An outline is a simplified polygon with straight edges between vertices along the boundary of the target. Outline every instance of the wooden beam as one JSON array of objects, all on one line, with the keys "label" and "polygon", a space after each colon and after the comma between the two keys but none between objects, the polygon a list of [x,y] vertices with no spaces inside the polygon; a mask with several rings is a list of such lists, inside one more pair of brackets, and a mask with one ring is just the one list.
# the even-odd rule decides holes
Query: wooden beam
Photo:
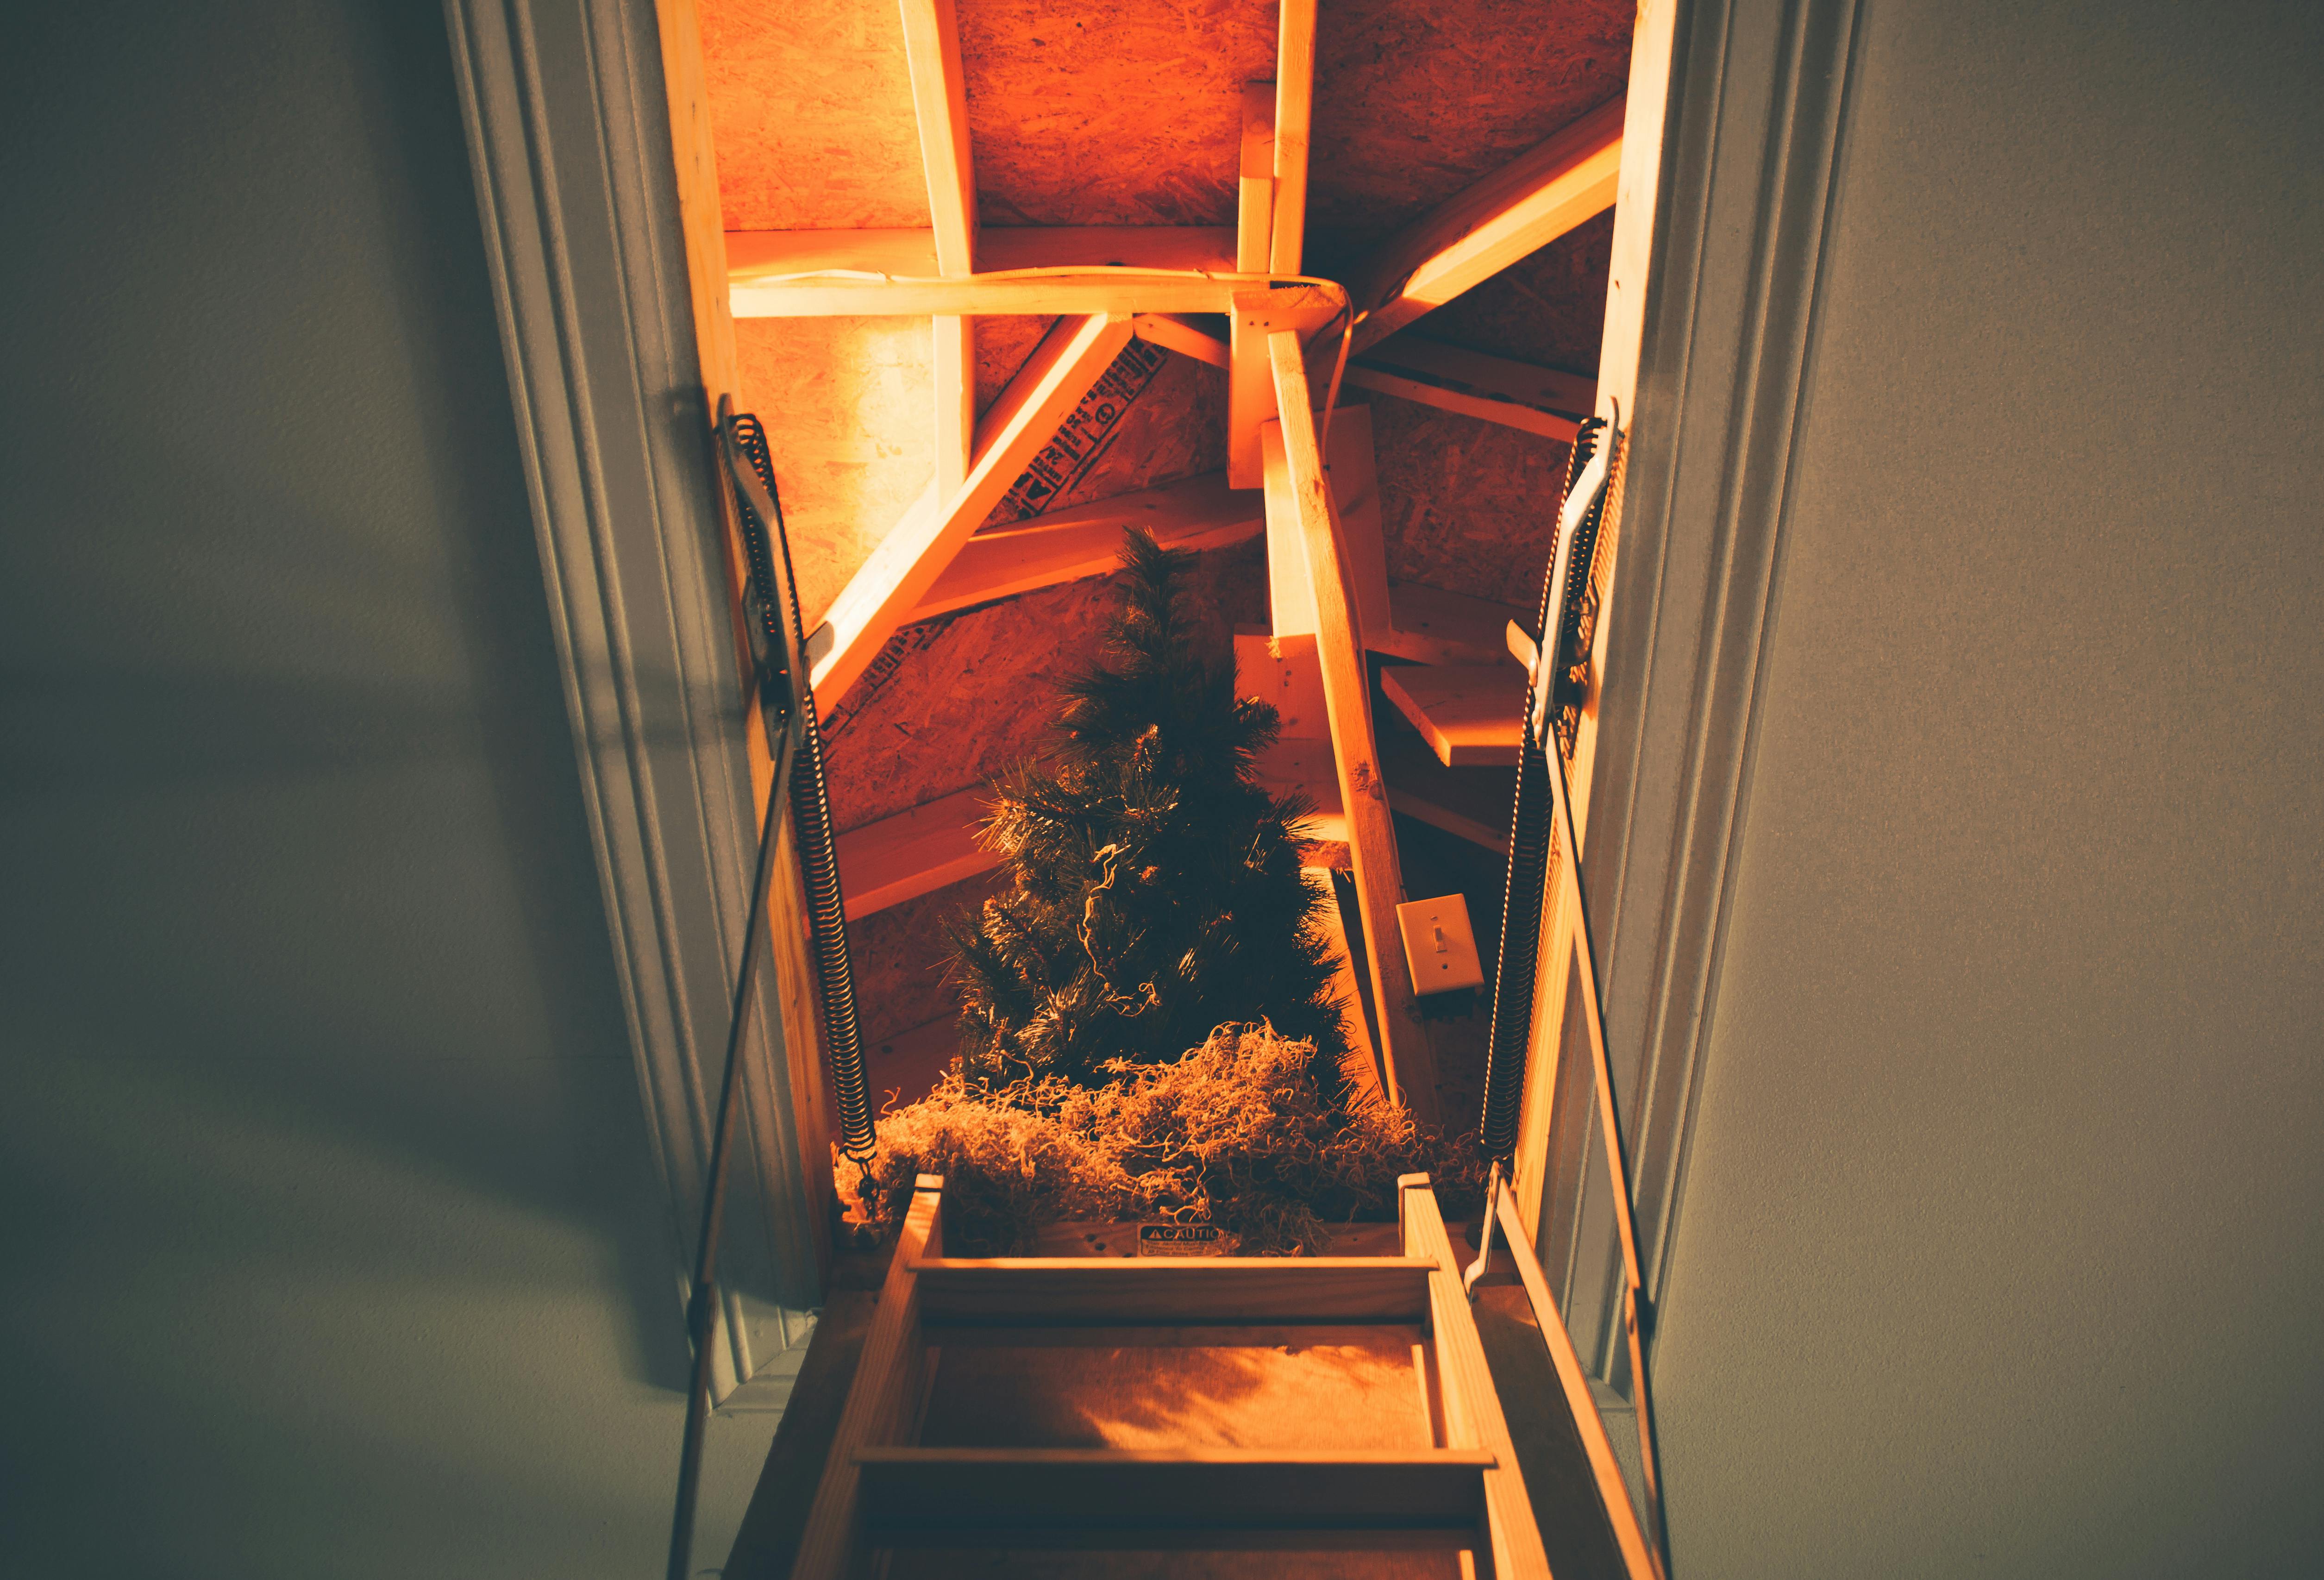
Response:
[{"label": "wooden beam", "polygon": [[1395,1095],[1416,1118],[1432,1124],[1439,1120],[1434,1054],[1414,1005],[1409,974],[1395,929],[1395,908],[1404,898],[1392,822],[1370,720],[1368,680],[1354,587],[1317,444],[1302,350],[1297,334],[1286,331],[1271,336],[1269,347],[1282,420],[1268,430],[1266,465],[1283,485],[1268,490],[1271,516],[1286,508],[1296,522],[1314,595],[1318,656],[1349,836],[1379,1028]]},{"label": "wooden beam", "polygon": [[[1229,273],[1236,267],[1236,232],[1230,226],[1019,226],[979,228],[973,241],[974,263],[993,273],[1039,267],[1120,267]],[[921,228],[866,228],[861,229],[726,232],[724,237],[729,282],[739,285],[763,277],[835,270],[922,278],[950,273],[940,265],[935,230]]]},{"label": "wooden beam", "polygon": [[[1370,647],[1373,632],[1388,632],[1391,619],[1370,409],[1356,405],[1334,413],[1326,461],[1326,475],[1353,590],[1358,625]],[[1317,628],[1315,593],[1300,540],[1297,513],[1291,504],[1288,475],[1277,473],[1269,485],[1282,495],[1271,504],[1268,520],[1268,575],[1271,627],[1277,638],[1313,633]]]},{"label": "wooden beam", "polygon": [[1476,1450],[1434,1448],[1325,1451],[1221,1448],[1023,1448],[897,1446],[859,1452],[866,1544],[887,1548],[1034,1546],[1045,1548],[1276,1548],[1294,1535],[1299,1547],[1465,1549],[1479,1539],[1493,1455]]},{"label": "wooden beam", "polygon": [[1273,211],[1268,250],[1268,270],[1280,276],[1301,273],[1307,192],[1317,0],[1280,0],[1272,143],[1273,167]]},{"label": "wooden beam", "polygon": [[1590,113],[1511,162],[1443,202],[1388,238],[1360,271],[1351,287],[1363,313],[1355,328],[1355,348],[1359,353],[1613,205],[1621,160],[1624,104],[1618,98]]},{"label": "wooden beam", "polygon": [[1240,299],[1252,298],[1240,310],[1268,329],[1293,328],[1310,336],[1339,319],[1342,300],[1336,289],[1314,284],[1268,289],[1240,278],[1143,269],[1090,268],[1047,274],[984,273],[957,280],[929,278],[862,279],[831,275],[755,276],[729,288],[735,317],[1089,315],[1236,312]]},{"label": "wooden beam", "polygon": [[1268,273],[1268,252],[1274,204],[1275,83],[1248,82],[1242,88],[1237,224],[1235,235],[1235,268],[1243,273],[1259,274]]},{"label": "wooden beam", "polygon": [[1595,407],[1595,385],[1591,379],[1450,346],[1443,346],[1405,334],[1391,336],[1350,363],[1345,374],[1347,383],[1570,443],[1581,420]]},{"label": "wooden beam", "polygon": [[1511,621],[1530,625],[1536,612],[1416,584],[1389,583],[1390,617],[1385,629],[1366,628],[1365,635],[1368,650],[1429,664],[1491,665],[1506,652],[1506,628]]},{"label": "wooden beam", "polygon": [[924,1319],[931,1324],[1026,1326],[1286,1323],[1416,1323],[1426,1319],[1431,1264],[1420,1252],[1400,1258],[1273,1257],[1194,1259],[1022,1258],[919,1261],[914,1264]]},{"label": "wooden beam", "polygon": [[1506,857],[1509,852],[1514,773],[1494,769],[1449,769],[1440,762],[1428,746],[1413,735],[1386,740],[1380,751],[1391,809]]},{"label": "wooden beam", "polygon": [[1518,1461],[1468,1302],[1461,1264],[1454,1254],[1426,1174],[1412,1174],[1399,1178],[1399,1201],[1406,1256],[1429,1258],[1437,1264],[1431,1280],[1433,1329],[1445,1407],[1445,1441],[1448,1446],[1480,1448],[1495,1456],[1495,1466],[1483,1474],[1486,1511],[1491,1542],[1491,1573],[1496,1580],[1551,1580],[1551,1572]]},{"label": "wooden beam", "polygon": [[984,847],[977,836],[987,809],[984,792],[972,790],[924,804],[838,836],[835,841],[847,920],[853,921],[1001,865],[1002,856]]},{"label": "wooden beam", "polygon": [[1349,1054],[1341,1066],[1343,1077],[1352,1080],[1359,1090],[1368,1090],[1386,1098],[1390,1093],[1387,1076],[1366,1012],[1345,923],[1329,867],[1310,866],[1303,868],[1303,877],[1318,892],[1321,901],[1322,929],[1333,968],[1332,993],[1339,1006]]},{"label": "wooden beam", "polygon": [[[1264,274],[1268,269],[1275,192],[1275,84],[1256,81],[1243,85],[1236,265],[1243,273]],[[1263,334],[1246,332],[1238,320],[1230,320],[1227,475],[1231,487],[1245,489],[1261,486],[1263,476],[1258,426],[1273,413],[1273,393]]]},{"label": "wooden beam", "polygon": [[1124,531],[1141,525],[1165,548],[1191,550],[1224,547],[1257,536],[1265,527],[1263,506],[1227,488],[1223,473],[1212,473],[1155,489],[1146,490],[1035,518],[1018,526],[983,531],[970,538],[912,613],[911,620],[924,620],[969,606],[1119,569]]},{"label": "wooden beam", "polygon": [[975,268],[976,200],[961,51],[953,0],[899,0],[938,271],[947,276],[970,274]]},{"label": "wooden beam", "polygon": [[881,541],[835,600],[830,613],[831,644],[814,666],[812,680],[819,709],[826,714],[835,707],[881,645],[908,618],[957,552],[1130,338],[1128,317],[1111,315],[1064,320],[1055,327],[1002,394],[980,427],[977,456],[961,488],[946,497],[931,485]]},{"label": "wooden beam", "polygon": [[[976,205],[963,68],[953,0],[900,0],[903,32],[928,201],[937,273],[964,278],[975,271]],[[974,427],[974,320],[955,314],[932,318],[932,381],[935,409],[935,481],[939,491],[947,494],[959,488],[970,465]]]},{"label": "wooden beam", "polygon": [[1182,315],[1141,313],[1133,318],[1133,331],[1137,337],[1222,370],[1231,366],[1231,353],[1228,342],[1215,337],[1199,320]]},{"label": "wooden beam", "polygon": [[790,1573],[794,1580],[841,1580],[853,1572],[861,1526],[862,1478],[857,1456],[862,1450],[900,1440],[907,1413],[916,1409],[927,1352],[922,1338],[918,1296],[912,1264],[940,1249],[940,1178],[923,1174],[918,1179],[879,1300]]}]

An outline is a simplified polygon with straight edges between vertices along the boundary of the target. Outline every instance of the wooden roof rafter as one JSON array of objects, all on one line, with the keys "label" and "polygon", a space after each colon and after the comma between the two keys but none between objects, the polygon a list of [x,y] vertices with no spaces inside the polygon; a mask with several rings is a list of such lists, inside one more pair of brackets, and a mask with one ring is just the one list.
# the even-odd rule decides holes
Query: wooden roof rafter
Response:
[{"label": "wooden roof rafter", "polygon": [[1591,111],[1501,168],[1424,214],[1384,241],[1350,285],[1361,316],[1355,326],[1353,348],[1358,354],[1613,206],[1620,167],[1625,104],[1619,97]]},{"label": "wooden roof rafter", "polygon": [[1339,790],[1345,818],[1383,1063],[1382,1087],[1422,1122],[1434,1124],[1439,1118],[1434,1050],[1415,1006],[1409,969],[1396,927],[1395,908],[1403,899],[1399,856],[1371,723],[1359,590],[1324,467],[1308,385],[1305,354],[1296,334],[1277,331],[1267,341],[1280,419],[1262,428],[1268,509],[1296,542],[1312,593],[1316,650]]},{"label": "wooden roof rafter", "polygon": [[[1272,83],[1248,83],[1244,88],[1237,245],[1238,268],[1243,271],[1296,276],[1302,264],[1314,79],[1316,0],[1279,0],[1277,72]],[[1264,333],[1246,334],[1240,321],[1231,327],[1229,364],[1228,475],[1231,486],[1257,489],[1264,482],[1259,426],[1274,414],[1274,391]]]},{"label": "wooden roof rafter", "polygon": [[933,481],[864,561],[832,605],[829,617],[808,645],[816,652],[811,679],[821,712],[834,709],[886,640],[905,623],[954,557],[1130,337],[1127,315],[1101,312],[1059,322],[979,424],[975,459],[960,487],[946,494]]},{"label": "wooden roof rafter", "polygon": [[[975,268],[976,196],[966,106],[965,80],[953,0],[899,0],[937,270],[946,277],[973,275]],[[936,485],[941,492],[959,489],[971,466],[974,432],[974,334],[973,319],[957,315],[932,315],[932,351],[936,432]]]}]

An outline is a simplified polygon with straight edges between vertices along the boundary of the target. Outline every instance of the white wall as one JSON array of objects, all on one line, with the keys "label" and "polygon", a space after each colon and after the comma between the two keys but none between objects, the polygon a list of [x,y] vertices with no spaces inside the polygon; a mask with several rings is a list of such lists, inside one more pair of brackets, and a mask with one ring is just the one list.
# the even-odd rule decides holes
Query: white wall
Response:
[{"label": "white wall", "polygon": [[1679,1576],[2291,1575],[2324,1566],[2324,10],[2309,5],[1924,5],[1865,0],[1724,955],[1655,1360]]},{"label": "white wall", "polygon": [[0,143],[0,1573],[105,1576],[626,1576],[659,1572],[674,1479],[683,1357],[674,1268],[584,824],[440,14],[428,3],[10,7]]}]

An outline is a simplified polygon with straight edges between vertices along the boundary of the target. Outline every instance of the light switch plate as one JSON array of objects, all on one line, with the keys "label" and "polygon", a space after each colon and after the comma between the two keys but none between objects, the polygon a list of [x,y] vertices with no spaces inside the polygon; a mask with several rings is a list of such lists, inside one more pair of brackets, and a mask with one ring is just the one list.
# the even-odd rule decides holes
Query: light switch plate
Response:
[{"label": "light switch plate", "polygon": [[1453,894],[1403,903],[1397,908],[1397,923],[1405,947],[1415,993],[1421,995],[1482,986],[1481,966],[1463,895]]}]

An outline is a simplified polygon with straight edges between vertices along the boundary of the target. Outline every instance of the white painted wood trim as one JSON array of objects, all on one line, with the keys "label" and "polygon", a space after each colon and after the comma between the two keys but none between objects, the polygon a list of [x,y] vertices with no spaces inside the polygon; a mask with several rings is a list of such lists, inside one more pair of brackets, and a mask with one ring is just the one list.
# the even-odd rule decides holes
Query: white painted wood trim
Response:
[{"label": "white painted wood trim", "polygon": [[[655,14],[647,0],[446,0],[447,16],[539,548],[623,1004],[672,1228],[673,1334],[682,1319],[757,837],[720,553],[709,425],[696,356]],[[728,1207],[719,1394],[806,1334],[821,1292],[779,1026],[771,987],[745,1051],[745,1123]]]},{"label": "white painted wood trim", "polygon": [[[1766,634],[1776,604],[1792,451],[1805,412],[1819,284],[1845,124],[1859,0],[1694,0],[1680,11],[1655,253],[1629,434],[1618,572],[1606,620],[1590,840],[1583,864],[1600,947],[1609,1044],[1630,1144],[1641,1260],[1655,1307],[1684,1293],[1665,1289],[1736,858],[1748,803]],[[1627,1384],[1618,1317],[1620,1267],[1599,1193],[1605,1189],[1586,1103],[1558,1117],[1539,1236],[1576,1339],[1600,1374]]]}]

